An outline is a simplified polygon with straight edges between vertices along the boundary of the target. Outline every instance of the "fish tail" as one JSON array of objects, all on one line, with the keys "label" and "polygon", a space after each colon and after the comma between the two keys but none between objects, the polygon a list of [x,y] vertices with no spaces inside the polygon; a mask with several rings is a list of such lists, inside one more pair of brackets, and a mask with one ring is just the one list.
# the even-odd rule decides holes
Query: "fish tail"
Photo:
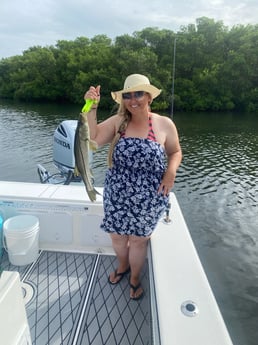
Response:
[{"label": "fish tail", "polygon": [[96,201],[96,197],[97,195],[101,195],[101,193],[99,193],[93,186],[93,189],[91,190],[87,190],[88,195],[90,199],[92,202]]},{"label": "fish tail", "polygon": [[91,201],[92,202],[96,201],[96,192],[94,188],[93,190],[89,191],[88,190],[88,195]]}]

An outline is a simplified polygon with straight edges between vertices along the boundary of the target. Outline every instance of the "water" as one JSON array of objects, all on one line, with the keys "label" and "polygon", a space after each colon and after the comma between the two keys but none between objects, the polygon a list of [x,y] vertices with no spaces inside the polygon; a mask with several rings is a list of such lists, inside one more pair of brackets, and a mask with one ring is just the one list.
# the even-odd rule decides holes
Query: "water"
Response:
[{"label": "water", "polygon": [[[258,345],[258,339],[258,219],[257,215],[258,197],[258,123],[256,114],[245,115],[241,114],[178,114],[174,117],[179,133],[184,156],[183,162],[178,172],[176,184],[174,189],[197,250],[233,341],[235,345]],[[54,130],[63,119],[77,119],[79,109],[75,106],[53,105],[29,105],[0,102],[0,180],[32,182],[39,182],[36,167],[38,162],[52,172],[56,171],[52,163],[52,143]],[[94,156],[93,170],[96,185],[103,186],[106,164],[107,147],[103,147]]]},{"label": "water", "polygon": [[196,114],[190,116],[178,114],[175,120],[181,134],[181,141],[184,153],[184,160],[177,177],[176,193],[202,262],[218,302],[234,343],[238,345],[258,345],[257,323],[258,319],[258,223],[257,211],[258,199],[258,159],[257,121],[254,115]]}]

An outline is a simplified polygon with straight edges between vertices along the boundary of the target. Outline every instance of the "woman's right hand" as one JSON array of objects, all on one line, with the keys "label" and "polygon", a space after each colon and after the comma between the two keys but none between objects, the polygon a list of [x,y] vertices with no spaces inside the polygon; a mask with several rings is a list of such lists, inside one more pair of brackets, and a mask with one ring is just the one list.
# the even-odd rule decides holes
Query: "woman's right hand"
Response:
[{"label": "woman's right hand", "polygon": [[98,104],[100,100],[100,85],[96,86],[98,87],[91,86],[87,92],[85,93],[84,98],[85,100],[88,99],[96,100]]}]

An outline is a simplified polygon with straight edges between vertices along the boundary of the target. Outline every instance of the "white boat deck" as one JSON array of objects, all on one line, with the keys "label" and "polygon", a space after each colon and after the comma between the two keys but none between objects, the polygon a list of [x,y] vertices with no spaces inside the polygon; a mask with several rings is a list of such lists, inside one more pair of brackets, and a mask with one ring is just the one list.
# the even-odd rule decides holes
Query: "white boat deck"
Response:
[{"label": "white boat deck", "polygon": [[[111,345],[115,344],[126,345],[190,345],[233,345],[186,225],[175,195],[171,193],[171,222],[167,224],[160,220],[151,240],[142,279],[145,296],[141,301],[131,301],[129,297],[128,276],[115,286],[109,284],[107,278],[109,273],[117,267],[109,236],[99,229],[103,214],[102,197],[98,195],[96,203],[88,202],[84,186],[71,186],[8,182],[0,181],[0,210],[7,217],[19,214],[30,214],[38,217],[40,225],[40,246],[41,252],[38,261],[27,267],[11,267],[5,254],[3,264],[5,270],[19,270],[25,291],[25,298],[27,314],[34,345],[46,344],[50,345],[63,344]],[[7,312],[12,313],[12,309],[3,312],[3,319]]]}]

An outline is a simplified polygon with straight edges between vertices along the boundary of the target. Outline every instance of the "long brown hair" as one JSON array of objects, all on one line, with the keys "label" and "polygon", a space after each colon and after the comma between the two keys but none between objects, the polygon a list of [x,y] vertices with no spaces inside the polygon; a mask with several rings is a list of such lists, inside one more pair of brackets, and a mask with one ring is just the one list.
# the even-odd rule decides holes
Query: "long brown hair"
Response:
[{"label": "long brown hair", "polygon": [[117,113],[121,118],[121,122],[117,132],[112,141],[110,145],[109,151],[108,154],[108,165],[111,169],[112,165],[112,161],[114,148],[120,138],[121,134],[125,131],[131,119],[131,114],[126,108],[124,105],[124,103],[122,102],[119,107]]}]

